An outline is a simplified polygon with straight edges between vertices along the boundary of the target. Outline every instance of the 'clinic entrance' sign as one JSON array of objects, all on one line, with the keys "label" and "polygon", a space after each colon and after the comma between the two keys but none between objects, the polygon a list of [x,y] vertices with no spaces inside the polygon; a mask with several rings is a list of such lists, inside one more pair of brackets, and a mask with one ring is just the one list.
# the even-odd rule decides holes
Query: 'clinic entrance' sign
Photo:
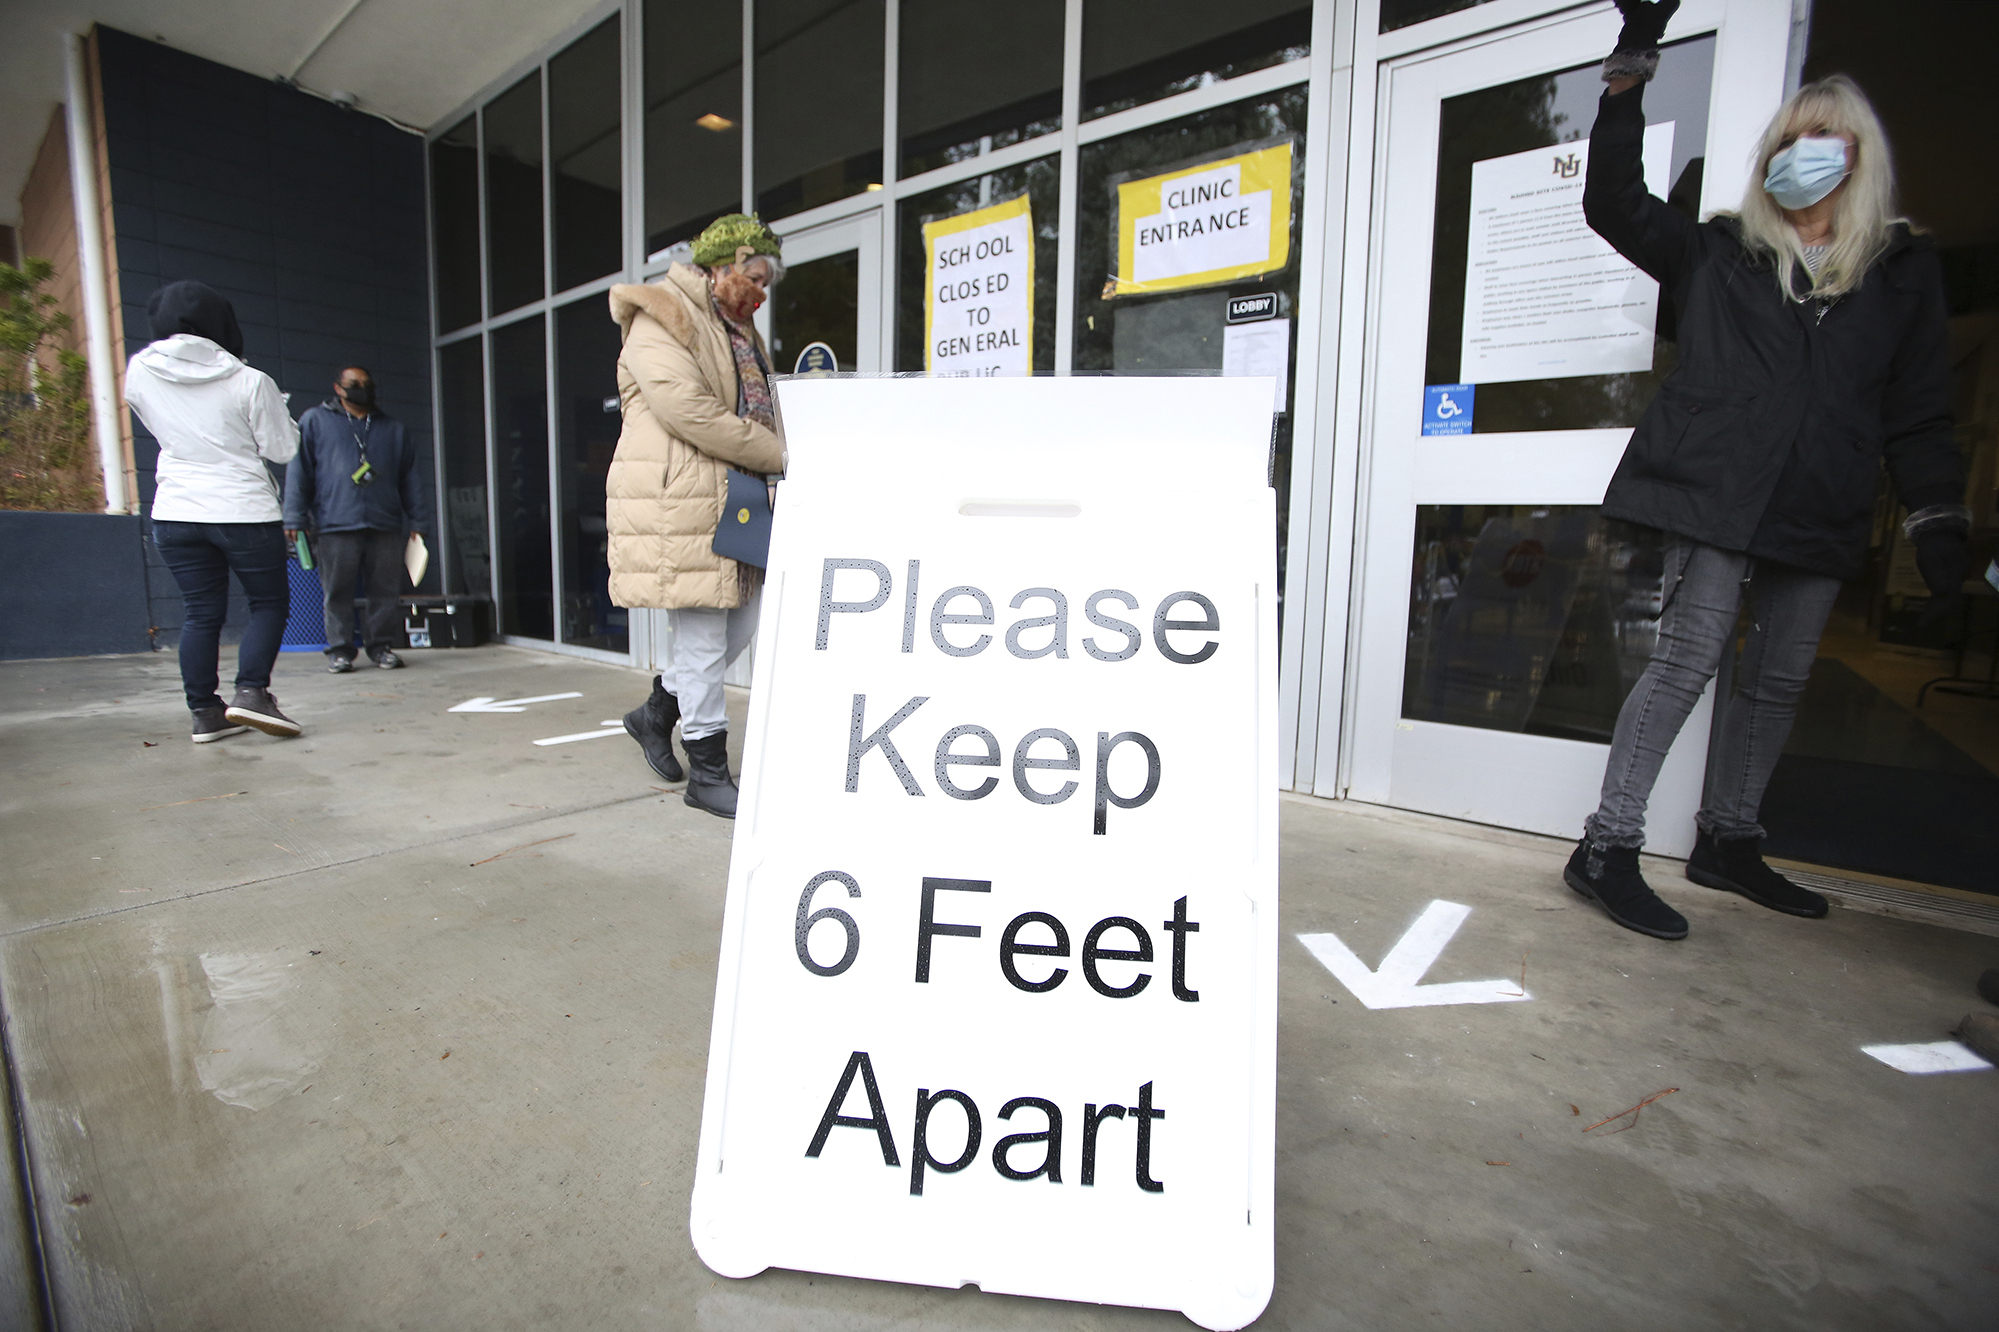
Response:
[{"label": "'clinic entrance' sign", "polygon": [[734,843],[691,1224],[701,1258],[718,1273],[746,1277],[770,1265],[943,1286],[1178,1309],[1206,1328],[1240,1328],[1262,1312],[1271,1291],[1277,883],[1274,500],[1264,481],[1272,391],[1268,379],[790,380],[779,387],[792,458],[774,526]]},{"label": "'clinic entrance' sign", "polygon": [[1117,221],[1113,276],[1105,291],[1106,297],[1150,294],[1215,285],[1284,269],[1289,264],[1293,147],[1289,139],[1156,175],[1113,179]]}]

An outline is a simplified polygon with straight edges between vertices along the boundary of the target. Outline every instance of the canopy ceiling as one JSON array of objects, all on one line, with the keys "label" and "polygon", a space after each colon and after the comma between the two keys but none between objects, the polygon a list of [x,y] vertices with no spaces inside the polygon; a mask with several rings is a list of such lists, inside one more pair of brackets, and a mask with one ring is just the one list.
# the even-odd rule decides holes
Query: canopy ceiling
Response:
[{"label": "canopy ceiling", "polygon": [[96,21],[261,76],[286,76],[317,92],[343,90],[357,95],[359,106],[413,126],[428,127],[598,7],[594,0],[0,0],[0,225],[18,221],[18,194],[54,109],[64,98],[62,32],[84,32]]}]

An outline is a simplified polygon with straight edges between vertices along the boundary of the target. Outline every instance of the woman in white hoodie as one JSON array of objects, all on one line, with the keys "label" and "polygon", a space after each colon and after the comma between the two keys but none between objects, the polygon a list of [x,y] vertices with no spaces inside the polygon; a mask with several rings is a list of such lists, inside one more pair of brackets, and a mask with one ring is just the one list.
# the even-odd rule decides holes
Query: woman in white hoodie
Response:
[{"label": "woman in white hoodie", "polygon": [[[147,305],[154,341],[131,359],[126,378],[126,400],[160,444],[152,518],[155,544],[182,591],[185,607],[179,654],[194,743],[211,742],[253,727],[272,735],[297,736],[302,728],[280,711],[269,687],[288,612],[289,592],[280,492],[265,463],[285,465],[298,451],[299,432],[273,379],[242,361],[243,341],[231,304],[199,281],[177,281],[158,288]],[[249,602],[249,620],[239,647],[234,697],[226,708],[217,692],[219,640],[228,604],[228,577],[233,571]]]}]

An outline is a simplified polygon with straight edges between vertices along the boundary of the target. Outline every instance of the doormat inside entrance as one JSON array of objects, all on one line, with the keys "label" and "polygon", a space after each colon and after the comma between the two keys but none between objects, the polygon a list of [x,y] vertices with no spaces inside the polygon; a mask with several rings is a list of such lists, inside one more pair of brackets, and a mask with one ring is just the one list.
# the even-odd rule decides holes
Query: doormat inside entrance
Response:
[{"label": "doormat inside entrance", "polygon": [[1767,855],[1999,896],[1999,780],[1913,714],[1836,659],[1821,657],[1815,664],[1790,745],[1776,768],[1762,806]]}]

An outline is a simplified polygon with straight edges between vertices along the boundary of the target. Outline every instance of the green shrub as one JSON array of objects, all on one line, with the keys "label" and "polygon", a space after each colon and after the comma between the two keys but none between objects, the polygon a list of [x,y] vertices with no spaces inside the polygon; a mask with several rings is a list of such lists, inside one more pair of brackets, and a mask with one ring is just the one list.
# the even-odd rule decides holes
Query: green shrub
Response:
[{"label": "green shrub", "polygon": [[30,258],[22,268],[0,262],[0,509],[75,512],[102,511],[103,499],[100,469],[92,446],[87,362],[83,356],[62,349],[55,353],[53,368],[44,363],[43,344],[72,326],[69,316],[56,309],[57,300],[43,289],[55,271],[47,260]]}]

